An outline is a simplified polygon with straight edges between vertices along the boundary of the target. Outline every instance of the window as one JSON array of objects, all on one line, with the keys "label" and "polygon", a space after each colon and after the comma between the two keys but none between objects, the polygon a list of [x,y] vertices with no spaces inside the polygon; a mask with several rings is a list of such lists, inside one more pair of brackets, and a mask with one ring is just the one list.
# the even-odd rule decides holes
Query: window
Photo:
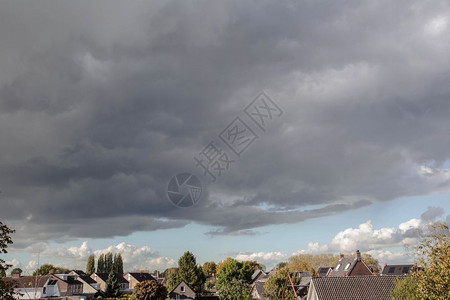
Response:
[{"label": "window", "polygon": [[402,272],[402,273],[407,274],[409,272],[410,268],[408,267],[403,267]]},{"label": "window", "polygon": [[46,287],[43,287],[43,294],[46,294]]},{"label": "window", "polygon": [[185,292],[185,287],[184,286],[180,286],[180,290],[181,292]]},{"label": "window", "polygon": [[349,268],[350,264],[348,264],[345,266],[345,270],[347,270]]},{"label": "window", "polygon": [[336,268],[336,270],[340,270],[339,269],[341,265],[342,264],[338,264]]},{"label": "window", "polygon": [[390,267],[388,271],[388,273],[394,273],[395,271],[395,267]]}]

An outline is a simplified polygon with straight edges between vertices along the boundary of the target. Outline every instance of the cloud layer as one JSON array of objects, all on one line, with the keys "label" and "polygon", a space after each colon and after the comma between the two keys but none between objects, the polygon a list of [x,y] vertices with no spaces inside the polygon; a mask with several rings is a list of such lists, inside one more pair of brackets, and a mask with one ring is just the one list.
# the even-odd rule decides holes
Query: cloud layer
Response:
[{"label": "cloud layer", "polygon": [[[26,4],[14,1],[4,3],[0,12],[0,37],[2,45],[0,56],[0,171],[1,203],[0,218],[18,230],[16,247],[25,247],[37,241],[123,236],[139,231],[180,228],[193,221],[211,227],[211,234],[254,234],[256,229],[265,225],[300,222],[307,219],[336,214],[377,202],[447,190],[450,177],[444,163],[450,159],[449,118],[450,109],[449,8],[448,1],[404,1],[370,1],[275,3],[269,1],[212,3],[185,3],[162,1],[127,3],[112,0],[107,6],[87,1],[34,2]],[[285,112],[264,133],[246,119],[260,137],[213,185],[194,164],[193,157],[212,139],[225,148],[216,137],[235,116],[243,116],[242,110],[262,89],[266,89]],[[179,210],[166,199],[166,184],[172,176],[183,171],[197,173],[205,185],[204,197],[195,208]],[[402,229],[376,231],[369,222],[339,236],[335,247],[346,249],[345,237],[366,233],[376,237],[380,243],[397,242]]]}]

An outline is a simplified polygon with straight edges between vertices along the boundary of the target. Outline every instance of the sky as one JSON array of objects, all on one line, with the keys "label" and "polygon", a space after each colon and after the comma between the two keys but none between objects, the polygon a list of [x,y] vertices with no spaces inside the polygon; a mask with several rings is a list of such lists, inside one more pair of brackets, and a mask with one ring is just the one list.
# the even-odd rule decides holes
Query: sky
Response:
[{"label": "sky", "polygon": [[[351,253],[359,250],[374,256],[382,263],[412,262],[405,245],[414,245],[417,230],[436,221],[450,221],[450,5],[448,1],[224,1],[40,1],[26,2],[8,0],[0,2],[0,221],[15,229],[14,242],[1,257],[29,273],[46,261],[70,268],[84,268],[89,255],[111,251],[123,254],[126,270],[153,270],[176,266],[178,258],[186,251],[192,251],[200,263],[233,257],[242,260],[256,260],[269,267],[300,253]],[[200,181],[190,186],[181,184],[179,194],[201,191],[188,208],[173,204],[173,179],[188,173]]]}]

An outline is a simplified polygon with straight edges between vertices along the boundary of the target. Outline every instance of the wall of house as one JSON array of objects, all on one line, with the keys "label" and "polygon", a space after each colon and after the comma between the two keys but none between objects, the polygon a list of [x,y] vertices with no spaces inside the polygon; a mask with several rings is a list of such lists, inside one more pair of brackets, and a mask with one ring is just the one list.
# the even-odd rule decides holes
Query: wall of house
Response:
[{"label": "wall of house", "polygon": [[[192,291],[188,286],[184,284],[180,284],[171,292],[170,296],[176,299],[195,299],[195,292]],[[181,291],[181,287],[184,287],[184,292]],[[177,298],[176,295],[182,296]]]},{"label": "wall of house", "polygon": [[357,262],[351,273],[350,272],[349,276],[369,275],[373,275],[372,274],[365,264],[361,261]]}]

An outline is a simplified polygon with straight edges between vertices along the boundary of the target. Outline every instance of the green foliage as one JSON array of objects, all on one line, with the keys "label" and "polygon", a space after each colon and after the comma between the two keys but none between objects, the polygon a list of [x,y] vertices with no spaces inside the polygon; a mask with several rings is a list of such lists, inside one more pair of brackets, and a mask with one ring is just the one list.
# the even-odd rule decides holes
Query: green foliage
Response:
[{"label": "green foliage", "polygon": [[100,255],[97,262],[97,272],[100,273],[104,273],[106,272],[105,265],[105,258],[104,254],[100,254]]},{"label": "green foliage", "polygon": [[110,271],[106,282],[105,297],[109,297],[116,298],[120,296],[120,285],[117,278],[116,274],[111,270],[111,273]]},{"label": "green foliage", "polygon": [[205,279],[205,277],[202,268],[199,266],[197,266],[196,259],[194,255],[188,251],[181,256],[178,261],[178,271],[176,274],[176,279],[178,280],[177,284],[182,280],[186,282],[196,293],[201,293]]},{"label": "green foliage", "polygon": [[288,266],[291,271],[307,271],[311,272],[311,276],[315,274],[319,267],[332,267],[336,265],[339,259],[339,255],[329,254],[311,255],[313,254],[298,254],[300,255],[291,256],[289,259]]},{"label": "green foliage", "polygon": [[123,266],[123,261],[122,257],[120,253],[118,253],[114,255],[113,266],[113,271],[117,274],[122,274],[124,273]]},{"label": "green foliage", "polygon": [[419,265],[423,266],[423,270],[415,273],[414,275],[417,281],[417,295],[422,299],[433,300],[450,299],[450,234],[448,226],[444,223],[437,223],[429,228],[429,230],[421,240],[416,248],[418,256]]},{"label": "green foliage", "polygon": [[14,274],[22,274],[23,272],[23,270],[22,269],[17,267],[17,268],[12,269],[11,273],[10,271],[11,276]]},{"label": "green foliage", "polygon": [[[289,268],[285,267],[285,268],[280,269],[270,276],[264,286],[266,296],[272,299],[282,299],[283,289],[285,289],[284,295],[284,299],[294,299],[294,295],[289,279],[286,283],[287,275],[290,273]],[[295,277],[292,279],[293,285],[298,284],[299,279]]]},{"label": "green foliage", "polygon": [[94,273],[95,273],[95,258],[94,254],[93,254],[89,256],[87,263],[86,270],[86,274],[90,275]]},{"label": "green foliage", "polygon": [[409,276],[403,279],[397,279],[396,281],[396,285],[395,289],[391,292],[391,298],[394,300],[420,300],[417,296],[417,285],[416,278],[413,276]]},{"label": "green foliage", "polygon": [[[250,294],[250,290],[248,288],[251,280],[251,276],[253,273],[255,268],[260,268],[253,262],[241,262],[236,260],[232,258],[227,258],[224,262],[220,263],[219,269],[217,277],[216,286],[219,291],[221,299],[244,299]],[[233,295],[239,289],[243,298],[228,298],[228,295]]]},{"label": "green foliage", "polygon": [[47,263],[42,265],[37,269],[34,271],[33,276],[43,275],[54,274],[65,274],[69,272],[69,271],[67,268],[55,266],[51,264]]},{"label": "green foliage", "polygon": [[178,277],[178,272],[176,268],[170,268],[165,271],[166,274],[168,274],[167,281],[167,285],[168,291],[172,291],[178,284],[180,281]]},{"label": "green foliage", "polygon": [[215,262],[205,262],[202,268],[205,275],[206,276],[212,276],[216,274],[216,266]]},{"label": "green foliage", "polygon": [[113,269],[113,254],[110,252],[108,252],[105,256],[105,263],[104,261],[105,271],[103,272],[107,273],[110,273]]},{"label": "green foliage", "polygon": [[165,300],[167,296],[167,291],[166,287],[155,280],[147,280],[149,281],[144,281],[136,285],[133,290],[133,294],[135,299],[138,300]]},{"label": "green foliage", "polygon": [[252,299],[251,294],[251,289],[250,285],[245,281],[246,280],[233,278],[225,285],[221,285],[219,289],[218,289],[220,297],[221,300],[237,300],[235,299],[244,300],[250,300]]},{"label": "green foliage", "polygon": [[[0,221],[0,253],[7,253],[6,249],[9,245],[13,243],[11,236],[11,234],[15,232]],[[0,280],[0,299],[5,300],[11,300],[15,299],[14,294],[15,296],[14,286],[10,283]],[[4,260],[0,259],[0,279],[6,275],[6,271],[11,266],[6,264]]]}]

